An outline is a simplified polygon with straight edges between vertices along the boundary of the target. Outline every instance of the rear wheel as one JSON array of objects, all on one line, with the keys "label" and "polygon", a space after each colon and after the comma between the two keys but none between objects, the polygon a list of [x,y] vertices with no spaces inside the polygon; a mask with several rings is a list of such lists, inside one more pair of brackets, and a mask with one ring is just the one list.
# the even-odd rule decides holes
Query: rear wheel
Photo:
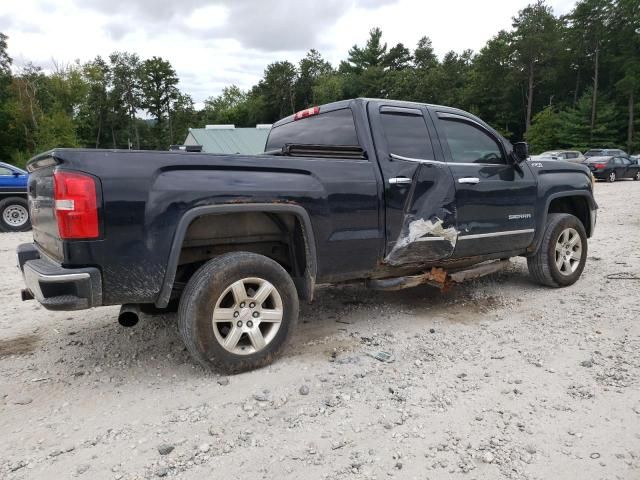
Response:
[{"label": "rear wheel", "polygon": [[29,214],[28,203],[26,199],[18,197],[10,197],[0,201],[0,231],[9,232],[18,232],[30,230],[31,226]]},{"label": "rear wheel", "polygon": [[536,254],[527,258],[528,268],[531,276],[540,284],[553,287],[562,287],[571,285],[577,281],[583,271],[587,256],[587,237],[584,227],[578,218],[569,214],[549,214],[542,242]]},{"label": "rear wheel", "polygon": [[234,373],[257,368],[269,364],[280,353],[297,321],[299,305],[295,286],[290,276],[278,263],[264,256],[247,252],[235,252],[219,256],[209,261],[197,271],[189,281],[180,301],[179,314],[179,329],[188,351],[202,366],[227,373]]},{"label": "rear wheel", "polygon": [[617,178],[616,175],[615,171],[613,171],[608,174],[607,179],[608,182],[611,183],[615,182]]},{"label": "rear wheel", "polygon": [[640,180],[640,170],[638,170],[633,178],[635,182]]}]

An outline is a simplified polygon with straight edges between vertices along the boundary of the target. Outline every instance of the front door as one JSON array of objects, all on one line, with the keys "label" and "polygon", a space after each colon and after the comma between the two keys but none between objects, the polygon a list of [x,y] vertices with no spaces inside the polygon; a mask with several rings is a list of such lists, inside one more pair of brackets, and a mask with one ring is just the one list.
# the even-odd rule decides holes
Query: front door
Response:
[{"label": "front door", "polygon": [[493,131],[471,117],[451,113],[433,111],[444,152],[455,182],[458,238],[455,257],[480,255],[527,249],[534,237],[536,195],[537,191],[536,180],[527,162],[516,164],[508,158],[503,143]]},{"label": "front door", "polygon": [[437,136],[425,109],[382,102],[370,102],[368,106],[375,145],[384,185],[385,217],[386,221],[385,262],[392,265],[418,265],[448,258],[453,252],[456,243],[455,218],[455,191],[451,175],[446,165],[442,161],[442,152],[430,141]]}]

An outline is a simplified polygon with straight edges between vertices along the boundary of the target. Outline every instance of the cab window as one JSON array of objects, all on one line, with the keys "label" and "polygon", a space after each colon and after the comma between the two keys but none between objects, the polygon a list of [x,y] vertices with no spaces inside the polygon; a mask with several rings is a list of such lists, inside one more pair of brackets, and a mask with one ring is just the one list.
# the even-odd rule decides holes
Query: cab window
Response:
[{"label": "cab window", "polygon": [[311,116],[299,120],[295,120],[272,128],[266,144],[265,151],[280,149],[286,144],[340,146],[359,146],[354,119],[350,108],[343,108]]},{"label": "cab window", "polygon": [[481,129],[463,121],[448,119],[440,119],[451,155],[451,161],[455,163],[501,164],[507,164],[506,160],[499,145],[494,138]]},{"label": "cab window", "polygon": [[388,153],[410,158],[424,160],[433,160],[434,156],[430,138],[424,118],[418,109],[419,114],[399,112],[397,108],[395,111],[386,112],[382,110],[380,116],[382,129],[387,145]]}]

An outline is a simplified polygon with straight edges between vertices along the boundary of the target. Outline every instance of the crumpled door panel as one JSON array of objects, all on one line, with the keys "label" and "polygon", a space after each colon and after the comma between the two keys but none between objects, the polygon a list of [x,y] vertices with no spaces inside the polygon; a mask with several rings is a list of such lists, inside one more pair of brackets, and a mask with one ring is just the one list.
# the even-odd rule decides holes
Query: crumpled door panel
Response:
[{"label": "crumpled door panel", "polygon": [[456,227],[455,192],[455,186],[450,172],[446,164],[425,162],[420,164],[415,172],[411,189],[406,198],[403,213],[403,222],[399,237],[387,250],[385,263],[395,266],[426,263],[449,258],[454,251],[458,235]]}]

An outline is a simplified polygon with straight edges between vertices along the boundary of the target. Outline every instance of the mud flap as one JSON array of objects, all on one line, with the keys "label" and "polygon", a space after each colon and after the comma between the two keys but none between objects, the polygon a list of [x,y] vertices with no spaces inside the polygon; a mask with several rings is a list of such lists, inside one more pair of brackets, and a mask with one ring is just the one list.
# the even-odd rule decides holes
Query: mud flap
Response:
[{"label": "mud flap", "polygon": [[385,258],[385,262],[394,266],[413,264],[421,264],[450,257],[454,251],[458,236],[458,232],[456,228],[455,186],[446,164],[422,163],[415,171],[411,190],[408,194],[404,207],[402,227],[398,238]]}]

